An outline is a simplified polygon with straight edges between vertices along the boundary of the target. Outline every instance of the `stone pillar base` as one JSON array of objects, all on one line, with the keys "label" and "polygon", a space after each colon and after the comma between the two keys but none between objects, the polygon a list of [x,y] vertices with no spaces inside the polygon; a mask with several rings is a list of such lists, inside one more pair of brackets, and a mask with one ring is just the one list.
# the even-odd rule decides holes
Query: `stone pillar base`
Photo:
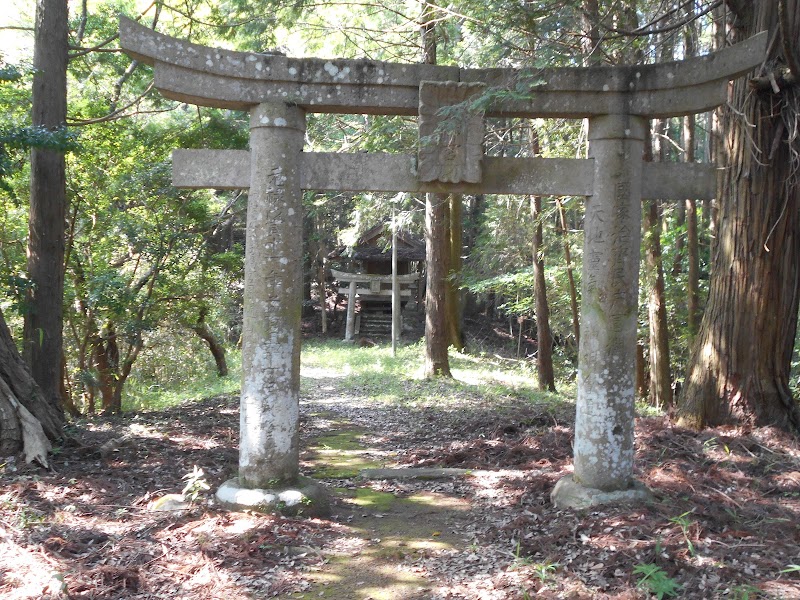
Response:
[{"label": "stone pillar base", "polygon": [[606,491],[587,487],[575,482],[571,474],[559,480],[551,493],[551,500],[556,507],[560,509],[569,508],[581,510],[596,506],[612,504],[639,503],[653,500],[653,496],[649,489],[640,482],[634,480],[632,487],[626,490]]},{"label": "stone pillar base", "polygon": [[240,486],[238,479],[232,479],[225,482],[216,493],[216,497],[222,506],[235,511],[250,510],[267,513],[279,513],[287,516],[330,517],[330,504],[328,492],[324,486],[311,479],[300,477],[296,486],[281,487],[274,489],[244,488]]}]

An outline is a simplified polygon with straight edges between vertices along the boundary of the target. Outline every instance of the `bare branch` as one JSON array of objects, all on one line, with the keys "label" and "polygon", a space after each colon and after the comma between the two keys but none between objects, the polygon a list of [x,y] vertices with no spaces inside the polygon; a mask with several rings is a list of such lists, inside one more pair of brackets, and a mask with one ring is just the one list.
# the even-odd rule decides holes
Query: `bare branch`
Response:
[{"label": "bare branch", "polygon": [[618,35],[615,36],[608,36],[604,39],[613,39],[621,37],[635,37],[651,35],[670,32],[676,30],[697,19],[707,14],[719,6],[723,4],[724,0],[715,0],[700,11],[664,27],[653,29],[645,29],[651,24],[662,20],[667,14],[671,14],[674,10],[667,13],[652,21],[648,25],[631,30],[619,29],[620,28],[603,27],[607,31]]},{"label": "bare branch", "polygon": [[[154,82],[151,82],[143,93],[129,103],[122,107],[113,111],[105,116],[92,119],[88,119],[68,118],[67,122],[70,125],[79,126],[88,125],[110,121],[131,116],[131,114],[121,114],[128,109],[139,103],[154,88]],[[134,114],[147,114],[167,112],[172,109],[166,110],[138,111]]]}]

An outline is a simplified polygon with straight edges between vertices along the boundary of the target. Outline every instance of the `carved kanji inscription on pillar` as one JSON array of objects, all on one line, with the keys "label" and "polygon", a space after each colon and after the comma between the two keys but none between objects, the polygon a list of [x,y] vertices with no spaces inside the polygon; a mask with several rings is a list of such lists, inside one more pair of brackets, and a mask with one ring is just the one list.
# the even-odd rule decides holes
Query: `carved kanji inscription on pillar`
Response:
[{"label": "carved kanji inscription on pillar", "polygon": [[448,183],[479,183],[481,179],[481,161],[483,154],[484,123],[482,115],[469,110],[467,105],[444,115],[441,109],[462,104],[471,97],[483,91],[485,84],[422,81],[420,85],[419,100],[419,130],[420,142],[418,168],[419,179],[423,182],[438,181]]}]

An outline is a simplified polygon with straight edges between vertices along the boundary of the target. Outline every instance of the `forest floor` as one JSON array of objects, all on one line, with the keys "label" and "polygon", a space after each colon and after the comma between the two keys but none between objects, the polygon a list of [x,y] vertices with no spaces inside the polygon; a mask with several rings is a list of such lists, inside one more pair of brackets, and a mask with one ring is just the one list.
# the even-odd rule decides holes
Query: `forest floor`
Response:
[{"label": "forest floor", "polygon": [[[212,491],[233,475],[237,462],[238,398],[223,395],[161,411],[83,421],[70,426],[69,440],[47,470],[7,458],[0,468],[0,598],[152,599],[325,598],[364,600],[402,599],[657,598],[800,598],[800,447],[798,441],[772,429],[689,431],[673,427],[664,417],[637,419],[637,477],[654,491],[654,502],[582,512],[555,509],[548,498],[556,481],[570,472],[574,405],[554,401],[539,405],[511,395],[503,403],[488,403],[467,385],[437,402],[414,401],[413,389],[404,403],[380,403],[325,369],[304,370],[302,413],[302,471],[323,481],[333,493],[333,516],[327,520],[226,512],[215,504]],[[469,468],[469,473],[442,479],[363,479],[358,474],[365,467],[433,467]],[[209,485],[186,510],[155,511],[164,495],[180,493],[196,466],[196,480]]]}]

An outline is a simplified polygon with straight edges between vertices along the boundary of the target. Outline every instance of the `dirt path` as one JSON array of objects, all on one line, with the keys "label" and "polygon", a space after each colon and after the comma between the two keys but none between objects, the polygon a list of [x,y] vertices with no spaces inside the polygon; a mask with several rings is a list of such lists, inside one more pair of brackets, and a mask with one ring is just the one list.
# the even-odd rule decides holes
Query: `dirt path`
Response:
[{"label": "dirt path", "polygon": [[455,552],[469,543],[463,533],[468,522],[471,503],[454,495],[428,491],[426,487],[436,487],[436,480],[428,479],[414,481],[410,486],[416,491],[379,491],[375,483],[360,476],[362,469],[374,469],[385,465],[385,460],[379,460],[381,452],[368,448],[363,442],[366,432],[352,423],[340,420],[334,413],[313,413],[312,417],[324,420],[333,426],[313,442],[306,453],[305,466],[314,477],[329,483],[334,493],[334,519],[346,525],[351,535],[337,549],[330,553],[324,566],[310,573],[311,588],[298,597],[303,599],[320,598],[372,600],[429,599],[436,584],[422,565],[427,558],[435,554]]}]

